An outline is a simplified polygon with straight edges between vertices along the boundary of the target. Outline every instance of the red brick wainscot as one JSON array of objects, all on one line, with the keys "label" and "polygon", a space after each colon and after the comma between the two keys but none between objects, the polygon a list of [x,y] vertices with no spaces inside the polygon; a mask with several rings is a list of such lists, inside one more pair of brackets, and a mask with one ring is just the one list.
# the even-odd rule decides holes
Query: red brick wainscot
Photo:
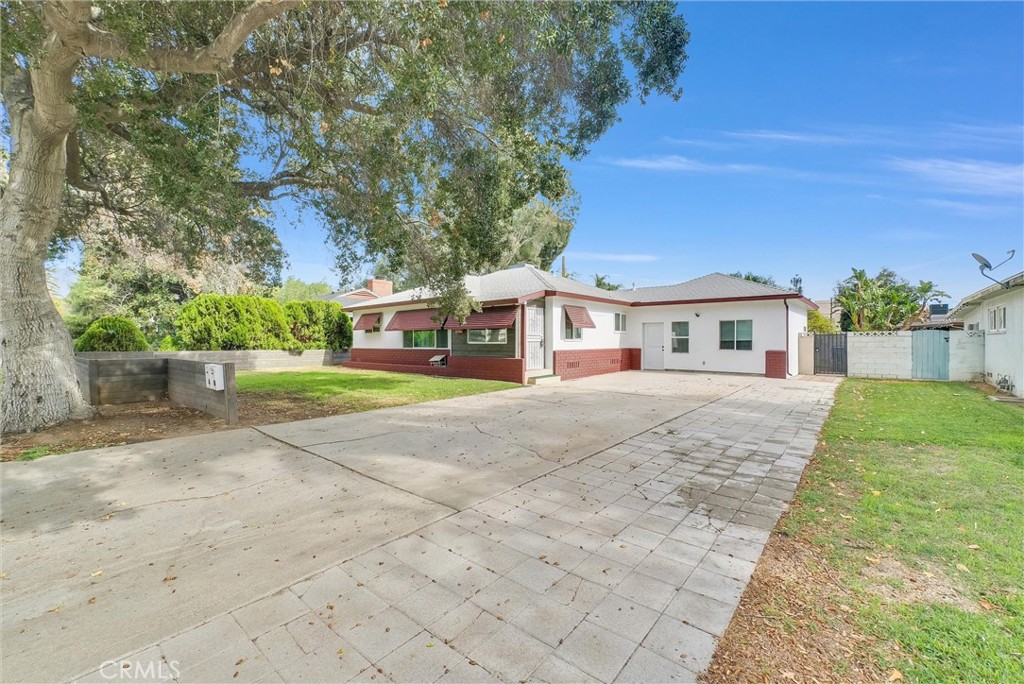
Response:
[{"label": "red brick wainscot", "polygon": [[765,376],[769,378],[780,379],[785,379],[788,377],[787,368],[787,352],[779,350],[767,350],[765,353]]},{"label": "red brick wainscot", "polygon": [[558,350],[554,351],[553,373],[565,381],[592,375],[640,369],[640,349]]},{"label": "red brick wainscot", "polygon": [[434,367],[429,364],[429,359],[439,354],[446,354],[446,349],[370,349],[352,348],[351,359],[342,365],[350,368],[423,374],[444,377],[456,377],[503,381],[523,384],[525,364],[524,359],[453,356],[448,352],[447,367]]}]

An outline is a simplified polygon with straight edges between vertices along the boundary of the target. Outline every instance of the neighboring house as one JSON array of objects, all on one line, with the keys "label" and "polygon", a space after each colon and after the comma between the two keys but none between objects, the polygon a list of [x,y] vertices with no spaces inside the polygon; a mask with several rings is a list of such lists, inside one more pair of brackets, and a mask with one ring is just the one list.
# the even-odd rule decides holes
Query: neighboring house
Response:
[{"label": "neighboring house", "polygon": [[340,303],[345,310],[349,310],[350,307],[393,294],[393,285],[390,280],[373,278],[367,280],[367,287],[341,292],[336,292],[320,297],[325,300]]},{"label": "neighboring house", "polygon": [[1012,392],[1017,396],[1024,396],[1024,272],[1009,277],[1005,282],[1009,287],[993,285],[965,297],[947,316],[947,320],[963,322],[965,331],[977,330],[984,331],[985,378],[988,383],[998,386],[1013,386]]},{"label": "neighboring house", "polygon": [[524,265],[466,279],[466,290],[484,307],[462,323],[450,318],[438,322],[429,290],[410,290],[348,307],[355,319],[350,367],[526,382],[529,378],[553,375],[566,379],[630,369],[677,370],[761,374],[784,378],[797,373],[797,336],[806,329],[806,314],[816,305],[797,293],[715,273],[676,285],[608,291]]}]

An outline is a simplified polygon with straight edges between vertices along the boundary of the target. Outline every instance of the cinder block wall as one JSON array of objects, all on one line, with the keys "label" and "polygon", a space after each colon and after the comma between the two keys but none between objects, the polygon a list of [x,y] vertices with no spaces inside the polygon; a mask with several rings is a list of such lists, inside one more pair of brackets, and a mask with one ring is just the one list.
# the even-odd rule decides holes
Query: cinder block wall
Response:
[{"label": "cinder block wall", "polygon": [[336,365],[348,360],[350,353],[327,350],[307,350],[294,352],[267,350],[233,350],[229,351],[133,352],[89,352],[76,354],[78,358],[93,359],[175,359],[197,361],[212,363],[234,363],[236,370],[257,370],[303,368]]},{"label": "cinder block wall", "polygon": [[955,381],[985,381],[985,334],[981,331],[951,331],[949,342],[949,379]]},{"label": "cinder block wall", "polygon": [[912,333],[907,331],[875,333],[847,333],[847,351],[848,377],[856,377],[890,379],[912,379]]},{"label": "cinder block wall", "polygon": [[206,362],[177,359],[167,359],[167,394],[169,399],[175,403],[197,409],[224,420],[228,424],[236,424],[238,420],[237,391],[235,377],[235,364],[223,362],[225,390],[214,390],[206,388],[205,371]]}]

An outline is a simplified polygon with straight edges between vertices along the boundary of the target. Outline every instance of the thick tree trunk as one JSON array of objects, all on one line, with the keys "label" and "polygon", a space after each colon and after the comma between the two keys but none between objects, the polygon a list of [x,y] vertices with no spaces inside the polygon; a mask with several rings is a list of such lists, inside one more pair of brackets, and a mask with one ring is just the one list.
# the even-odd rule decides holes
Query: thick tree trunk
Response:
[{"label": "thick tree trunk", "polygon": [[11,125],[12,157],[8,184],[0,201],[0,395],[0,432],[24,432],[95,414],[95,410],[84,401],[78,384],[69,333],[49,296],[44,265],[50,240],[58,226],[66,173],[66,137],[74,127],[75,113],[69,102],[73,64],[64,59],[53,70],[33,70],[30,84],[27,73],[4,84],[4,97]]}]

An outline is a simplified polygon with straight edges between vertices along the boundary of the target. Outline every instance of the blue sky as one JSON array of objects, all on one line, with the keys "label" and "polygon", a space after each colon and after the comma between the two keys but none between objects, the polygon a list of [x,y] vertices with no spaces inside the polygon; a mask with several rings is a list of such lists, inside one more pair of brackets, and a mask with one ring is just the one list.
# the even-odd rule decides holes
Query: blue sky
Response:
[{"label": "blue sky", "polygon": [[[799,272],[808,295],[825,298],[854,265],[873,271],[886,265],[910,280],[930,279],[957,299],[986,285],[969,253],[979,251],[996,264],[1013,248],[1018,256],[996,274],[1019,272],[1024,262],[1024,3],[717,3],[682,4],[692,35],[682,100],[632,103],[622,110],[622,120],[583,161],[570,166],[582,206],[567,254],[569,270],[584,276],[602,272],[628,287],[678,282],[714,271],[751,271],[772,275],[782,284]],[[312,221],[299,228],[282,225],[281,235],[292,259],[288,274],[335,283],[319,227]]]}]

